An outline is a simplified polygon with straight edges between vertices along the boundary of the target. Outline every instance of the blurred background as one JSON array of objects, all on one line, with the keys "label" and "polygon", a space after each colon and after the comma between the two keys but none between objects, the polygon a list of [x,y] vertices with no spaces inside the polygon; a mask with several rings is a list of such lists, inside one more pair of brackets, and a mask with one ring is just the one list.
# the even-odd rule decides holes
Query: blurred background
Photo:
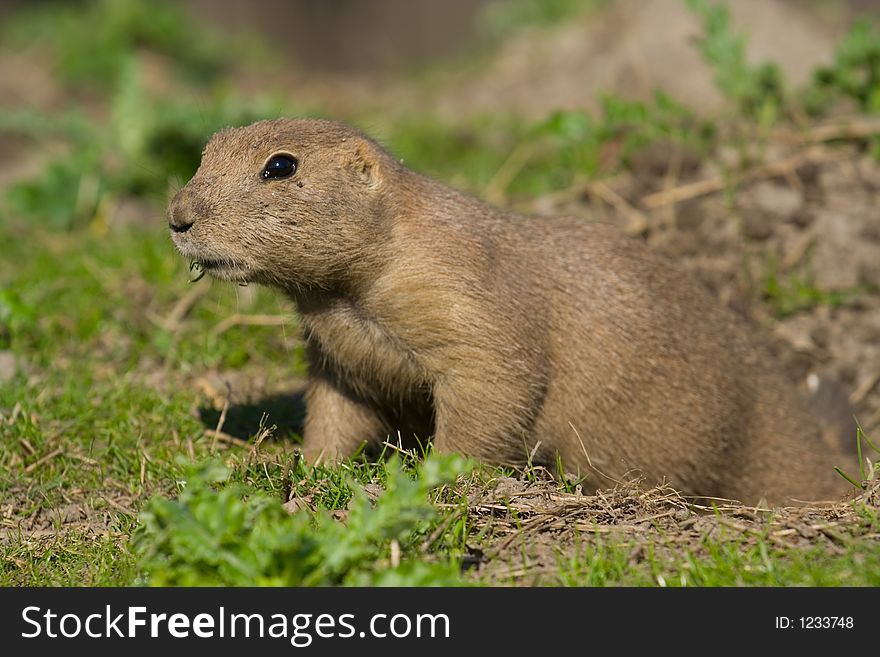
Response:
[{"label": "blurred background", "polygon": [[[55,372],[71,372],[81,388],[126,376],[165,395],[183,381],[210,396],[230,381],[241,400],[273,395],[303,363],[289,306],[270,292],[187,281],[187,264],[176,256],[166,235],[164,207],[170,195],[195,172],[203,145],[215,129],[268,117],[311,115],[346,120],[367,131],[412,167],[500,205],[540,214],[565,212],[591,220],[611,221],[689,267],[729,306],[770,328],[794,384],[817,372],[839,382],[867,430],[880,428],[880,216],[880,129],[880,4],[871,0],[369,0],[192,0],[180,2],[133,0],[1,1],[0,6],[0,382],[5,383],[6,407],[45,389]],[[291,356],[279,369],[278,350]]]}]

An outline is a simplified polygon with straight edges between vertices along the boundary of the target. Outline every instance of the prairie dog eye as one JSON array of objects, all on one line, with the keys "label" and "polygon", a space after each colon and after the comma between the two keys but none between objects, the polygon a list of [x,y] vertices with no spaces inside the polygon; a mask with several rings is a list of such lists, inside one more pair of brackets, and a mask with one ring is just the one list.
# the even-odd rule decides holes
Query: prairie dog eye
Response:
[{"label": "prairie dog eye", "polygon": [[294,157],[286,154],[279,154],[273,156],[267,161],[261,174],[261,178],[264,180],[285,178],[294,174],[297,169],[298,163]]}]

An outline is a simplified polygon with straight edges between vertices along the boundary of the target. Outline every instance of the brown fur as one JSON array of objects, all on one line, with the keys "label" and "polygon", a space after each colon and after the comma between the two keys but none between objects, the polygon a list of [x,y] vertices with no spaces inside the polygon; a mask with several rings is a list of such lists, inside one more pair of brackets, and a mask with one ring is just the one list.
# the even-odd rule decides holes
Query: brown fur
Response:
[{"label": "brown fur", "polygon": [[[554,465],[558,454],[567,470],[581,469],[595,488],[637,469],[650,481],[664,479],[690,493],[752,501],[838,497],[847,487],[833,469],[844,457],[821,440],[819,424],[791,386],[769,362],[758,337],[687,274],[612,227],[566,218],[535,218],[500,211],[405,168],[371,140],[343,124],[313,120],[275,120],[217,133],[207,146],[198,172],[173,200],[169,210],[175,244],[184,256],[201,262],[219,279],[269,284],[286,292],[297,305],[309,348],[310,374],[303,451],[313,460],[350,456],[364,441],[375,444],[388,437],[431,437],[436,450],[461,452],[494,463],[523,465],[531,452],[534,462]],[[280,180],[261,180],[265,160],[279,151],[299,159],[296,175]]]}]

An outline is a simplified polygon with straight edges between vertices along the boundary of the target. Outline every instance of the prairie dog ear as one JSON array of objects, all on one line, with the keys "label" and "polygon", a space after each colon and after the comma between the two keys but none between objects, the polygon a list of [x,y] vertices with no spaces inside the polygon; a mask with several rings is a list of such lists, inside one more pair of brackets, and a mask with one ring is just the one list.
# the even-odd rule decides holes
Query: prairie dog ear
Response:
[{"label": "prairie dog ear", "polygon": [[372,188],[379,188],[383,178],[383,154],[379,148],[369,140],[360,136],[352,139],[346,153],[345,165],[357,178],[360,182]]}]

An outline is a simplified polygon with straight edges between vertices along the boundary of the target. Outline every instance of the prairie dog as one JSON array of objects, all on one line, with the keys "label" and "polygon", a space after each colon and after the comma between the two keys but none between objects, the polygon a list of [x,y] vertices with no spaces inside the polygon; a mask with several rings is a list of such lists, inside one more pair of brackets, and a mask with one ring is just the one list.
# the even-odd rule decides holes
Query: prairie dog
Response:
[{"label": "prairie dog", "polygon": [[277,119],[217,133],[206,147],[199,170],[169,204],[169,226],[176,249],[218,279],[266,284],[280,289],[296,303],[307,343],[310,367],[302,450],[311,461],[343,459],[362,445],[398,436],[432,440],[436,451],[459,452],[495,464],[523,465],[528,459],[554,467],[558,455],[567,471],[580,470],[595,489],[636,470],[650,482],[664,479],[687,493],[757,502],[838,498],[848,487],[832,468],[847,465],[844,454],[822,441],[819,420],[770,360],[760,337],[687,273],[613,227],[565,217],[537,218],[497,209],[406,168],[365,135],[341,123],[319,120]]}]

